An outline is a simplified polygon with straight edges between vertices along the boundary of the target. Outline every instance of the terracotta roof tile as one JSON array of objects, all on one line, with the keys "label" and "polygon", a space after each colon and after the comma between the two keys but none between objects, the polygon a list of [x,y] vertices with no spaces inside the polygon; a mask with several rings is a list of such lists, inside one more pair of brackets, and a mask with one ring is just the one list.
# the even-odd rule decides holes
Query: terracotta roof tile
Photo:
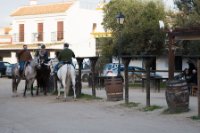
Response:
[{"label": "terracotta roof tile", "polygon": [[74,2],[75,1],[72,1],[68,2],[56,3],[44,5],[36,5],[24,6],[17,9],[12,13],[11,12],[11,16],[17,16],[32,15],[46,14],[61,13],[62,13],[68,10]]},{"label": "terracotta roof tile", "polygon": [[[4,45],[0,45],[0,51],[3,50],[7,50],[18,49],[22,49],[24,44],[8,44]],[[52,46],[59,46],[64,44],[46,44],[46,49],[59,49],[61,48],[53,48],[55,47],[52,48]],[[27,47],[28,45],[28,49],[38,49],[38,44],[28,44]]]},{"label": "terracotta roof tile", "polygon": [[5,27],[4,30],[5,34],[9,34],[9,32],[13,29],[10,27]]}]

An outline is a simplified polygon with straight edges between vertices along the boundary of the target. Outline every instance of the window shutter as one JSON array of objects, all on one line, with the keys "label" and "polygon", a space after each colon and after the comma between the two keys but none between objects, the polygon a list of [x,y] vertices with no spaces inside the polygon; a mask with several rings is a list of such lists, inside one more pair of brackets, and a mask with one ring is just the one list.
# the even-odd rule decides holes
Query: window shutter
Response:
[{"label": "window shutter", "polygon": [[58,21],[57,24],[57,41],[60,41],[64,39],[64,25],[63,21]]},{"label": "window shutter", "polygon": [[19,42],[24,42],[24,24],[19,24]]},{"label": "window shutter", "polygon": [[38,41],[43,41],[43,23],[38,23]]}]

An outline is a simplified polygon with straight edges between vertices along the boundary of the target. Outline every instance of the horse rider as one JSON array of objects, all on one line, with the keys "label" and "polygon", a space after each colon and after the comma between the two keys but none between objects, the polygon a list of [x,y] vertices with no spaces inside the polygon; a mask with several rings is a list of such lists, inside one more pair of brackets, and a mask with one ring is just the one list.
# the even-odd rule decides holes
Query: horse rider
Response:
[{"label": "horse rider", "polygon": [[24,72],[25,65],[32,60],[32,57],[30,52],[27,48],[27,45],[23,45],[23,49],[22,50],[18,52],[17,57],[19,65],[19,72],[21,76]]},{"label": "horse rider", "polygon": [[64,49],[59,53],[58,57],[59,63],[55,66],[54,71],[54,73],[56,73],[60,67],[64,64],[69,64],[73,65],[72,60],[72,58],[75,58],[75,56],[74,52],[70,49],[69,48],[69,44],[68,43],[64,43]]},{"label": "horse rider", "polygon": [[48,63],[48,51],[46,50],[46,46],[43,44],[41,44],[40,49],[37,51],[36,52],[35,56],[39,56],[40,59],[44,61],[44,63]]}]

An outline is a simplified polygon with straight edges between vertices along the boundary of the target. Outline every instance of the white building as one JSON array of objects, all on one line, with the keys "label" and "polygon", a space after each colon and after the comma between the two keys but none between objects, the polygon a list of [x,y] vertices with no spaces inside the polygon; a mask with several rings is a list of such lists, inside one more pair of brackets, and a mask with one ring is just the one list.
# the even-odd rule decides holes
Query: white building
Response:
[{"label": "white building", "polygon": [[[38,5],[36,0],[30,0],[30,5],[26,6],[20,7],[14,11],[11,15],[13,19],[12,25],[13,33],[13,44],[36,44],[40,43],[49,44],[63,44],[63,42],[67,42],[70,44],[70,48],[75,52],[76,56],[82,57],[83,56],[95,56],[95,49],[96,51],[95,43],[95,39],[91,35],[93,24],[95,20],[95,10],[83,9],[80,8],[80,1],[72,1],[57,3],[53,3],[42,5]],[[56,45],[56,47],[61,49],[63,45]]]},{"label": "white building", "polygon": [[11,44],[12,42],[11,31],[11,27],[2,27],[4,28],[0,28],[0,45]]}]

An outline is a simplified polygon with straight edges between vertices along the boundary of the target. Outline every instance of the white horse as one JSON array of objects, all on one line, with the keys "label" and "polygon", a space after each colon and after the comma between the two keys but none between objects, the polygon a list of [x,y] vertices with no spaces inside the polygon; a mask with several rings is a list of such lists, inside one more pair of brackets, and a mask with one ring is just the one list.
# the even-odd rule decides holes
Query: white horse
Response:
[{"label": "white horse", "polygon": [[25,97],[27,88],[30,89],[31,89],[31,94],[33,97],[33,86],[32,86],[36,76],[36,68],[38,64],[37,59],[37,58],[34,59],[29,63],[25,66],[24,71],[24,75],[25,77],[22,77],[19,72],[19,67],[17,63],[13,69],[12,84],[13,96],[17,96],[17,88],[21,80],[22,79],[24,78],[25,80],[25,85],[24,95]]},{"label": "white horse", "polygon": [[[67,96],[69,92],[71,83],[72,83],[72,87],[74,94],[74,99],[76,99],[75,81],[76,75],[75,69],[73,65],[69,64],[65,64],[61,67],[60,67],[57,73],[58,81],[57,80],[58,86],[58,92],[57,99],[61,98],[60,97],[60,91],[62,84],[64,88],[64,100],[66,101]],[[53,65],[52,60],[48,63],[50,63],[51,72],[53,72],[53,67],[52,67]]]}]

